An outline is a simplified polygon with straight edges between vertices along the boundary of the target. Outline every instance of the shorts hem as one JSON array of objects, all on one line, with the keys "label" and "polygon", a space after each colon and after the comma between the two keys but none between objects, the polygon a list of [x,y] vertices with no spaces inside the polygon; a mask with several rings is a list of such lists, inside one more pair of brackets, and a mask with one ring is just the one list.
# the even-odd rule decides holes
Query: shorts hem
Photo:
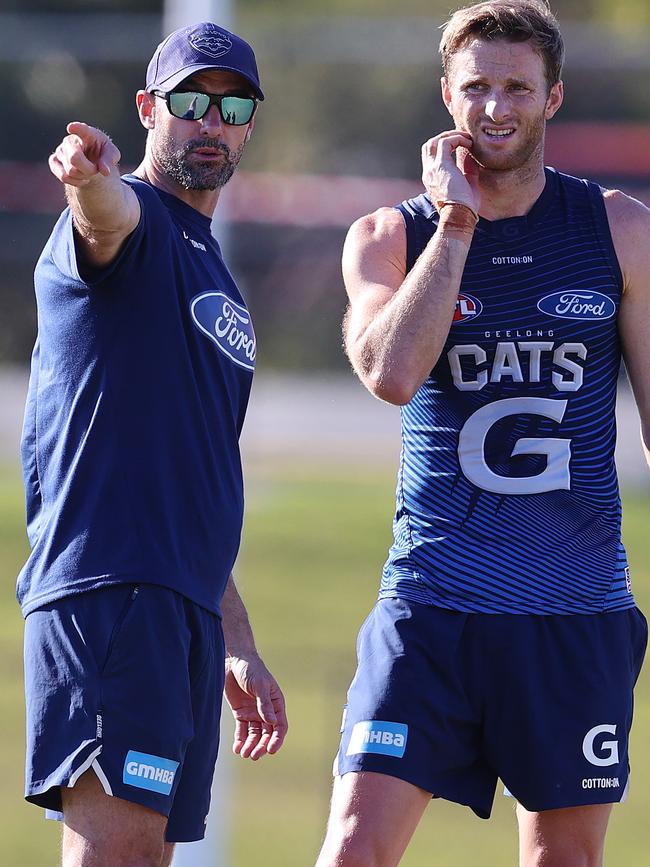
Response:
[{"label": "shorts hem", "polygon": [[629,780],[626,780],[620,791],[619,796],[615,797],[611,789],[586,789],[583,797],[577,796],[573,798],[569,797],[558,798],[538,799],[534,797],[521,797],[504,781],[505,789],[504,793],[506,797],[510,797],[520,804],[529,812],[543,812],[560,809],[568,809],[589,806],[594,806],[623,803],[627,798],[629,787]]},{"label": "shorts hem", "polygon": [[416,775],[398,772],[397,769],[393,772],[389,770],[370,767],[354,766],[343,769],[339,766],[336,776],[343,776],[348,773],[375,773],[396,778],[415,786],[430,794],[432,799],[441,799],[467,807],[478,817],[482,819],[489,819],[491,815],[494,792],[489,803],[476,801],[460,794],[445,784],[432,785]]},{"label": "shorts hem", "polygon": [[99,770],[95,766],[102,751],[103,745],[94,741],[79,748],[76,753],[83,749],[92,748],[75,768],[69,767],[65,773],[57,774],[53,773],[50,777],[36,781],[31,781],[25,792],[25,800],[47,810],[60,813],[62,809],[61,788],[73,788],[79,777],[92,767],[105,792],[109,795],[113,794],[107,779],[100,766]]},{"label": "shorts hem", "polygon": [[165,838],[165,842],[176,844],[199,842],[205,838],[206,834],[206,829],[204,826],[200,831],[194,832],[176,832],[166,833]]}]

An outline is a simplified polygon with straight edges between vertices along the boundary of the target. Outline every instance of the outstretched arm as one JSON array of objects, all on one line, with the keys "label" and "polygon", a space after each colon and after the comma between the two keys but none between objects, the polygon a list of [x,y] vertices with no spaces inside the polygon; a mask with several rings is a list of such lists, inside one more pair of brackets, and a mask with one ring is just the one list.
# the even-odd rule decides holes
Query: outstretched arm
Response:
[{"label": "outstretched arm", "polygon": [[256,760],[267,754],[274,754],[281,748],[288,729],[284,697],[276,681],[270,673],[259,656],[246,610],[231,574],[222,601],[223,626],[226,649],[225,695],[236,722],[232,752],[242,757]]},{"label": "outstretched arm", "polygon": [[619,329],[626,366],[641,419],[641,435],[647,461],[650,467],[650,210],[642,204],[618,191],[609,191],[605,196],[607,212],[614,243],[624,279],[624,290],[619,315]]},{"label": "outstretched arm", "polygon": [[94,267],[105,267],[116,257],[126,239],[136,227],[140,218],[140,205],[137,197],[131,188],[121,180],[118,169],[121,153],[105,133],[84,123],[72,122],[67,127],[68,134],[49,158],[50,171],[65,185],[66,197],[72,213],[82,264]]},{"label": "outstretched arm", "polygon": [[423,184],[440,213],[439,227],[411,270],[406,275],[406,235],[401,213],[393,209],[382,209],[357,221],[348,232],[343,255],[343,272],[350,303],[344,324],[346,349],[355,370],[366,387],[378,397],[392,403],[403,404],[410,400],[430,373],[437,361],[449,332],[464,267],[476,224],[479,202],[476,165],[466,155],[459,168],[456,157],[457,148],[471,148],[471,137],[465,132],[455,130],[438,135],[422,147]]}]

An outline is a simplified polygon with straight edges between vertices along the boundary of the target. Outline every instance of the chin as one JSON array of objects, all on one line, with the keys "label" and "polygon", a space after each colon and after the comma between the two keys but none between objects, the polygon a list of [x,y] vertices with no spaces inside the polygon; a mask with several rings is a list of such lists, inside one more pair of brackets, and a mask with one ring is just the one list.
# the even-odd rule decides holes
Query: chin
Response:
[{"label": "chin", "polygon": [[530,159],[530,153],[522,154],[521,152],[505,153],[497,154],[480,152],[473,155],[478,165],[482,168],[489,171],[512,171],[522,168]]}]

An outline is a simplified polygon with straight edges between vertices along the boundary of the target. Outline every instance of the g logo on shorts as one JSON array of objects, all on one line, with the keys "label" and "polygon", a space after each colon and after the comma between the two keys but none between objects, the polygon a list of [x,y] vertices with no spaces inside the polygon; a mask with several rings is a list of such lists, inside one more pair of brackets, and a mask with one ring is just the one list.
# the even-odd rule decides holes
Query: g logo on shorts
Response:
[{"label": "g logo on shorts", "polygon": [[603,741],[600,745],[600,751],[607,751],[605,755],[601,757],[597,756],[594,751],[594,744],[597,736],[603,733],[615,735],[616,733],[617,725],[603,724],[594,727],[588,731],[583,740],[582,748],[585,758],[592,764],[598,766],[606,766],[618,764],[619,760],[618,747],[618,740],[611,740]]}]

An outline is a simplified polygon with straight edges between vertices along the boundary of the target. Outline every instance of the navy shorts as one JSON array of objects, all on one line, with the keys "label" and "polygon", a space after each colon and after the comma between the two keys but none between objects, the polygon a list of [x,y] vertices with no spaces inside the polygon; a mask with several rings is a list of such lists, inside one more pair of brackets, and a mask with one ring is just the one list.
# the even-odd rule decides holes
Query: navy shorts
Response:
[{"label": "navy shorts", "polygon": [[440,797],[471,807],[479,817],[489,818],[498,777],[525,808],[533,811],[622,801],[628,785],[628,737],[632,721],[633,691],[647,644],[647,623],[638,609],[592,615],[553,616],[466,614],[398,599],[379,600],[361,629],[357,644],[358,668],[350,688],[334,774],[368,770],[397,777]]},{"label": "navy shorts", "polygon": [[26,800],[55,812],[61,810],[61,786],[72,787],[83,772],[92,767],[107,794],[141,804],[168,817],[166,839],[175,843],[203,838],[219,741],[219,725],[224,676],[224,645],[220,618],[171,590],[154,584],[121,584],[64,598],[28,614],[25,625],[25,667],[27,722]]}]

